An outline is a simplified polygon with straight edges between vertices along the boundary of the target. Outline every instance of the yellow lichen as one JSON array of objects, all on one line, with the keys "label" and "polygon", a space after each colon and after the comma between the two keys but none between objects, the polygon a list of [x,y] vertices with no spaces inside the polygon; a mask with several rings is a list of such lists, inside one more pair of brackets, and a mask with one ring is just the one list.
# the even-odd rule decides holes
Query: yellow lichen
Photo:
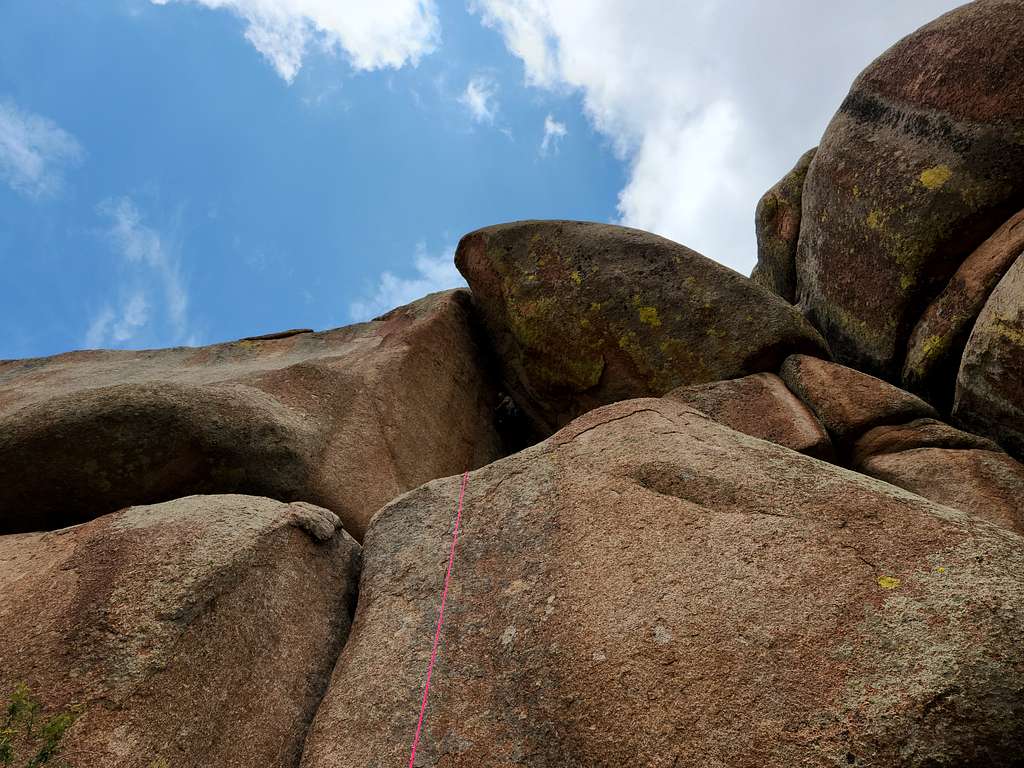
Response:
[{"label": "yellow lichen", "polygon": [[881,576],[876,580],[879,586],[884,589],[890,590],[898,588],[901,583],[900,579],[889,576]]},{"label": "yellow lichen", "polygon": [[656,307],[650,306],[642,306],[638,308],[639,318],[641,322],[655,328],[660,327],[662,323],[658,315]]},{"label": "yellow lichen", "polygon": [[990,322],[990,326],[993,333],[1002,337],[1015,346],[1024,346],[1024,332],[1013,319],[997,314]]},{"label": "yellow lichen", "polygon": [[869,212],[866,221],[867,225],[872,229],[880,229],[883,225],[884,214],[880,211],[876,209]]},{"label": "yellow lichen", "polygon": [[581,285],[582,281],[581,275],[578,270],[574,270],[571,274],[571,278],[576,285]]},{"label": "yellow lichen", "polygon": [[919,176],[919,180],[924,187],[933,191],[943,186],[952,177],[952,170],[946,165],[942,164],[923,170]]}]

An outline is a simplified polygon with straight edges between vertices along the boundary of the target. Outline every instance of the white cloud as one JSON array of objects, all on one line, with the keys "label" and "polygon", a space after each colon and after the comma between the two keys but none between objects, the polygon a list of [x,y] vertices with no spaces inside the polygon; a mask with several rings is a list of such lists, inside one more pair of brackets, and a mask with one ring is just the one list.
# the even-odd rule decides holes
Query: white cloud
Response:
[{"label": "white cloud", "polygon": [[21,109],[9,101],[0,101],[0,178],[21,194],[33,199],[52,198],[60,192],[64,184],[63,175],[66,167],[79,163],[84,153],[77,140],[51,120],[44,117]]},{"label": "white cloud", "polygon": [[361,70],[399,68],[408,63],[416,65],[422,57],[436,49],[440,38],[440,25],[434,0],[261,0],[151,0],[154,4],[165,5],[171,2],[194,2],[213,9],[227,9],[244,19],[247,25],[244,37],[268,59],[283,79],[291,83],[300,69],[308,49],[314,44],[333,52],[343,51],[354,69]]},{"label": "white cloud", "polygon": [[497,92],[497,83],[487,75],[477,75],[470,79],[463,94],[459,97],[459,101],[467,108],[475,121],[479,123],[493,123],[498,109]]},{"label": "white cloud", "polygon": [[122,281],[116,288],[117,298],[109,301],[96,313],[86,332],[84,342],[87,347],[131,347],[143,344],[191,343],[195,336],[189,329],[189,297],[183,281],[177,250],[158,230],[146,224],[135,202],[129,197],[104,200],[96,209],[109,223],[103,233],[122,260]]},{"label": "white cloud", "polygon": [[414,263],[416,275],[408,278],[399,277],[389,271],[383,272],[379,277],[375,288],[349,306],[350,320],[357,322],[368,320],[396,307],[409,303],[430,293],[466,285],[454,264],[454,250],[449,249],[433,257],[426,252],[423,243],[417,245]]},{"label": "white cloud", "polygon": [[546,155],[551,149],[557,150],[559,143],[567,134],[567,129],[565,124],[555,120],[551,114],[547,114],[544,123],[544,132],[540,149],[542,155]]},{"label": "white cloud", "polygon": [[620,0],[476,0],[472,10],[503,35],[507,47],[524,62],[526,83],[553,91],[580,91],[587,116],[630,167],[629,179],[619,198],[620,221],[676,239],[744,273],[754,264],[753,212],[757,199],[810,147],[815,145],[857,73],[898,38],[958,4],[960,0],[863,0],[857,3],[808,3],[803,0],[752,3],[747,0],[625,3]]}]

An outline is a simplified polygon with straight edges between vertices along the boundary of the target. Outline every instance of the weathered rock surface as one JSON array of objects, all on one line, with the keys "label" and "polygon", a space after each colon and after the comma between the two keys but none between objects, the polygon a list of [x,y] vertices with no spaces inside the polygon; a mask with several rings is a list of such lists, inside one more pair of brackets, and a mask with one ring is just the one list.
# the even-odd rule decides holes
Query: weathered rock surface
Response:
[{"label": "weathered rock surface", "polygon": [[906,339],[920,315],[974,249],[1024,204],[1024,5],[1018,0],[986,0],[966,4],[919,29],[886,51],[858,77],[822,139],[803,187],[803,212],[796,264],[799,303],[828,341],[838,361],[896,381],[902,368]]},{"label": "weathered rock surface", "polygon": [[824,353],[824,344],[810,325],[785,301],[738,274],[681,245],[642,231],[602,224],[564,221],[524,221],[484,228],[463,237],[456,252],[456,264],[469,283],[504,369],[508,388],[542,433],[549,433],[584,411],[610,402],[645,395],[660,395],[678,386],[731,378],[774,369],[789,352]]},{"label": "weathered rock surface", "polygon": [[1024,256],[1020,256],[996,287],[977,320],[964,352],[958,377],[953,412],[954,419],[968,429],[993,438],[1018,458],[1024,457]]},{"label": "weathered rock surface", "polygon": [[[476,471],[469,478],[440,654],[434,672],[419,763],[467,768],[727,765],[733,768],[858,765],[1015,766],[1024,750],[1024,581],[1024,547],[1016,534],[893,487],[733,431],[670,399],[626,401],[590,412],[540,445]],[[307,743],[303,768],[373,768],[405,764],[422,693],[459,490],[459,477],[434,481],[398,499],[376,515],[367,534],[357,619]]]},{"label": "weathered rock surface", "polygon": [[473,338],[468,291],[455,291],[429,296],[372,322],[320,333],[298,332],[280,338],[141,352],[81,351],[41,359],[0,362],[0,532],[41,530],[78,522],[131,504],[157,502],[192,493],[240,492],[317,503],[338,512],[350,533],[360,538],[367,519],[387,501],[427,480],[485,464],[503,453],[493,421],[497,395],[487,374],[491,367]]},{"label": "weathered rock surface", "polygon": [[748,435],[769,441],[818,458],[831,459],[833,452],[831,441],[825,429],[805,404],[796,397],[775,374],[761,373],[741,378],[675,389],[665,396],[690,406],[706,414],[717,422]]},{"label": "weathered rock surface", "polygon": [[758,247],[757,262],[750,276],[752,280],[791,303],[795,301],[796,291],[796,273],[795,260],[801,220],[802,191],[808,168],[817,148],[807,151],[785,177],[763,195],[756,208],[755,225]]},{"label": "weathered rock surface", "polygon": [[62,759],[76,768],[145,768],[162,763],[177,768],[294,766],[337,653],[347,636],[356,586],[359,546],[344,533],[334,513],[305,503],[285,504],[256,496],[192,496],[158,505],[135,507],[60,531],[0,536],[0,690],[5,694],[19,682],[26,682],[50,712],[78,705],[83,711],[62,743]]},{"label": "weathered rock surface", "polygon": [[894,453],[920,448],[972,449],[994,452],[1003,452],[996,443],[986,438],[962,431],[943,422],[929,418],[920,418],[904,424],[880,426],[870,430],[857,440],[851,452],[851,465],[855,468],[872,456]]},{"label": "weathered rock surface", "polygon": [[845,366],[803,355],[795,355],[785,359],[779,374],[791,391],[797,395],[811,410],[833,438],[837,447],[848,448],[855,439],[872,427],[888,424],[900,424],[919,418],[937,418],[938,414],[933,407],[916,396],[877,378]]},{"label": "weathered rock surface", "polygon": [[916,324],[907,346],[907,355],[902,374],[905,386],[920,393],[935,402],[950,404],[963,351],[974,322],[992,291],[1015,260],[1024,254],[1024,209],[1003,225],[963,262],[948,284],[929,306]]},{"label": "weathered rock surface", "polygon": [[872,456],[859,465],[859,471],[905,489],[938,503],[947,505],[1003,526],[1024,535],[1024,466],[1001,451],[923,447]]},{"label": "weathered rock surface", "polygon": [[993,441],[963,431],[933,419],[919,419],[906,424],[876,427],[859,439],[852,449],[850,466],[858,471],[906,489],[932,501],[954,507],[1024,534],[1024,467],[1008,455]]}]

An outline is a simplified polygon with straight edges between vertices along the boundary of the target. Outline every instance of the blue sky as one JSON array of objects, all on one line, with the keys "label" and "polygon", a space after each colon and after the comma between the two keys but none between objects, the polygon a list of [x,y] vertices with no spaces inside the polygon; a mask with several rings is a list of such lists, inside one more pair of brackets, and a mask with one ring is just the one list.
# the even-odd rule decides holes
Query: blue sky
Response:
[{"label": "blue sky", "polygon": [[[327,328],[368,318],[404,301],[457,282],[450,254],[462,233],[487,224],[522,218],[573,218],[627,223],[666,234],[746,273],[754,262],[752,218],[755,199],[817,139],[856,72],[900,36],[955,4],[936,0],[912,0],[895,13],[879,0],[864,0],[881,13],[815,12],[792,0],[769,14],[753,3],[614,2],[610,0],[480,0],[473,2],[310,0],[5,0],[0,5],[0,267],[4,275],[0,358],[29,357],[88,347],[136,348],[208,343],[293,327]],[[829,64],[807,66],[825,55]]]}]

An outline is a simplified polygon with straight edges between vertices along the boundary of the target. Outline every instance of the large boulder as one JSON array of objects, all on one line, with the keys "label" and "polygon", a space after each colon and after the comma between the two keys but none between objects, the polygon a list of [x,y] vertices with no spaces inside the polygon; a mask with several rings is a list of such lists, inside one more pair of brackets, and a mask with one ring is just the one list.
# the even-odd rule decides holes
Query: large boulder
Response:
[{"label": "large boulder", "polygon": [[859,471],[910,491],[925,498],[963,511],[1003,526],[1019,534],[1024,534],[1024,466],[1001,451],[923,447],[872,456],[857,467]]},{"label": "large boulder", "polygon": [[544,435],[591,408],[630,397],[662,394],[678,386],[732,378],[775,368],[789,352],[824,353],[824,343],[801,315],[785,301],[742,276],[681,245],[642,231],[602,224],[564,221],[523,221],[484,228],[463,237],[456,251],[456,264],[469,283],[504,369],[508,389]]},{"label": "large boulder", "polygon": [[[593,410],[543,443],[469,474],[442,635],[417,756],[417,765],[575,767],[718,765],[739,768],[866,765],[1017,766],[1024,751],[1024,549],[1019,535],[863,476],[732,430],[671,399],[640,399]],[[367,534],[356,622],[306,744],[302,768],[377,768],[407,764],[433,638],[461,481],[454,477],[435,481],[397,499],[376,515]]]},{"label": "large boulder", "polygon": [[469,295],[465,290],[436,294],[395,310],[375,321],[319,333],[299,332],[206,347],[142,351],[80,351],[43,359],[0,361],[0,532],[53,529],[136,503],[152,503],[194,493],[243,492],[286,500],[306,500],[336,511],[352,534],[360,538],[368,518],[387,501],[427,480],[490,462],[504,452],[493,422],[498,395],[487,373],[492,367],[474,338]]},{"label": "large boulder", "polygon": [[741,378],[677,388],[664,396],[695,408],[718,422],[740,432],[784,446],[796,451],[827,460],[833,458],[833,449],[828,433],[807,406],[794,395],[776,374],[760,373]]},{"label": "large boulder", "polygon": [[827,339],[837,360],[894,381],[899,379],[908,335],[922,312],[947,283],[967,256],[1024,204],[1024,5],[1018,0],[985,0],[965,5],[933,21],[897,43],[862,72],[826,131],[806,177],[796,266],[799,304]]},{"label": "large boulder", "polygon": [[857,468],[873,456],[902,452],[922,448],[934,448],[1001,452],[1000,447],[992,440],[954,428],[950,425],[932,418],[920,418],[903,424],[879,426],[871,429],[858,439],[853,446],[850,457],[851,466]]},{"label": "large boulder", "polygon": [[803,355],[792,355],[782,364],[780,375],[787,385],[811,410],[833,438],[838,448],[848,450],[856,439],[873,427],[891,424],[900,424],[920,418],[934,418],[939,416],[933,407],[916,396],[877,378],[845,366]]},{"label": "large boulder", "polygon": [[752,280],[792,303],[796,294],[796,277],[795,260],[801,220],[802,192],[806,173],[817,149],[811,149],[805,153],[785,176],[762,196],[757,205],[755,216],[755,227],[757,242],[757,262],[750,276]]},{"label": "large boulder", "polygon": [[963,355],[957,381],[953,412],[954,418],[968,429],[993,438],[1019,458],[1024,457],[1024,253],[1014,263],[992,293],[974,326]]},{"label": "large boulder", "polygon": [[948,505],[1024,534],[1024,466],[1005,453],[993,442],[932,419],[919,419],[906,424],[875,427],[854,444],[850,466],[856,470],[898,486],[938,503]]},{"label": "large boulder", "polygon": [[963,262],[944,289],[932,302],[918,321],[910,337],[902,375],[905,386],[938,403],[951,404],[958,370],[964,348],[974,323],[992,291],[1009,268],[1024,252],[1024,209],[1005,223]]},{"label": "large boulder", "polygon": [[134,507],[61,531],[0,536],[0,695],[5,696],[23,682],[43,706],[36,725],[67,712],[78,717],[59,743],[60,758],[77,768],[144,768],[161,765],[177,768],[291,768],[297,764],[307,730],[349,629],[357,582],[359,548],[332,512],[301,502],[288,504],[249,495],[192,496],[153,506]]}]

